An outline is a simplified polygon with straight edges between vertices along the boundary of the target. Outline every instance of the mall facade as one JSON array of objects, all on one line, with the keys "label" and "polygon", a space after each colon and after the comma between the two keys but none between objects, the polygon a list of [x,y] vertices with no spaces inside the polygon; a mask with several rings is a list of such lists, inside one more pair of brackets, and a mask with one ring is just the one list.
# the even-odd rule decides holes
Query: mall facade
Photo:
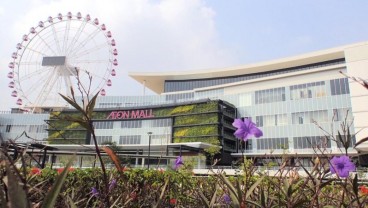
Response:
[{"label": "mall facade", "polygon": [[[234,161],[244,156],[257,159],[257,163],[262,165],[270,161],[279,162],[283,156],[296,157],[304,166],[310,166],[310,159],[314,157],[316,152],[322,150],[328,155],[342,155],[342,144],[336,140],[338,133],[344,134],[341,124],[346,123],[353,138],[350,147],[368,135],[368,107],[368,90],[357,82],[346,77],[348,76],[368,80],[368,41],[286,58],[241,66],[218,69],[177,72],[130,72],[129,76],[142,84],[142,89],[150,89],[158,95],[134,96],[98,96],[95,108],[94,121],[97,143],[114,143],[122,147],[123,152],[137,155],[192,156],[205,156],[197,163],[209,165],[208,148],[219,148],[220,152],[216,157],[221,165],[230,165]],[[63,122],[55,118],[59,115],[77,113],[72,109],[34,114],[24,114],[13,108],[13,112],[0,114],[0,133],[4,140],[17,138],[21,142],[26,142],[32,139],[46,141],[49,145],[62,149],[69,149],[78,144],[92,144],[93,140],[88,132],[73,123]],[[240,143],[233,135],[235,128],[230,125],[235,118],[251,119],[263,132],[263,137],[250,139],[245,143]],[[368,145],[362,143],[357,149],[349,148],[349,154],[356,156],[368,151]],[[366,160],[360,159],[361,165],[367,165]],[[141,159],[135,163],[141,165],[145,161]],[[28,137],[22,134],[26,132]]]}]

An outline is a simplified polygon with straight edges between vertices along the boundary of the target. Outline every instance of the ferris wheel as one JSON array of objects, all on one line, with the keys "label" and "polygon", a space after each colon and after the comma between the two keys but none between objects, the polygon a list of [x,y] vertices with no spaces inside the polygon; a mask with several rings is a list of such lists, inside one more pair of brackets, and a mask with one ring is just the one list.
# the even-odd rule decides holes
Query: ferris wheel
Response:
[{"label": "ferris wheel", "polygon": [[9,64],[10,71],[7,75],[11,80],[8,86],[12,89],[11,96],[16,97],[16,104],[25,108],[30,109],[37,107],[63,107],[67,105],[59,94],[70,95],[70,88],[74,86],[74,91],[78,83],[86,87],[91,95],[98,93],[103,96],[107,94],[105,88],[112,85],[111,77],[116,75],[116,68],[118,64],[116,44],[110,31],[106,28],[105,24],[100,24],[97,18],[91,19],[90,15],[83,16],[79,11],[75,16],[70,11],[65,15],[59,14],[54,17],[50,16],[47,20],[39,22],[37,26],[31,27],[28,34],[23,35],[21,43],[16,44],[16,52],[12,53],[12,60]]}]

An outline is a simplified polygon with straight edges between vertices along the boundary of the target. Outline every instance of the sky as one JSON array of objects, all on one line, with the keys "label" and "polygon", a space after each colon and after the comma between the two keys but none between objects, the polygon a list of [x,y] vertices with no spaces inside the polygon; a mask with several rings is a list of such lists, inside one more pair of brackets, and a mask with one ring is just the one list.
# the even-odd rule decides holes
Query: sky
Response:
[{"label": "sky", "polygon": [[[46,21],[49,16],[55,16],[59,13],[65,14],[69,12],[76,13],[81,12],[83,16],[90,14],[92,18],[97,18],[110,29],[117,43],[119,65],[111,87],[106,90],[106,95],[118,95],[127,96],[143,94],[143,86],[128,76],[128,72],[155,72],[188,71],[236,66],[281,58],[340,46],[368,40],[368,28],[367,24],[368,16],[368,1],[364,0],[345,1],[333,0],[231,0],[227,1],[219,0],[102,0],[2,0],[0,4],[0,22],[2,26],[0,36],[0,111],[9,110],[15,106],[16,99],[10,96],[12,91],[7,85],[11,81],[7,76],[9,70],[8,66],[16,45],[32,26],[36,26],[40,20]],[[146,89],[146,94],[153,94]]]}]

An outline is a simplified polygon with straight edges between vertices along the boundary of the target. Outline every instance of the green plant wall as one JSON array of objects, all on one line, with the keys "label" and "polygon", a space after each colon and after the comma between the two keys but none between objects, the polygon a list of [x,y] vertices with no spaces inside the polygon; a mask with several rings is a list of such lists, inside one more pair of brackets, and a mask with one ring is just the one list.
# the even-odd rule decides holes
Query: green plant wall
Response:
[{"label": "green plant wall", "polygon": [[196,136],[201,136],[218,135],[218,125],[205,125],[201,126],[192,126],[175,128],[174,131],[174,137],[186,137],[191,136],[189,137]]},{"label": "green plant wall", "polygon": [[174,124],[174,126],[186,125],[205,124],[214,123],[218,123],[219,118],[217,113],[209,113],[207,114],[202,114],[183,116],[179,116],[175,117]]},{"label": "green plant wall", "polygon": [[80,139],[85,138],[86,134],[86,131],[84,130],[63,130],[59,131],[50,131],[49,137],[50,139],[57,138],[82,138]]},{"label": "green plant wall", "polygon": [[[178,138],[184,139],[186,137],[192,137],[189,141],[197,141],[193,138],[198,138],[198,142],[203,137],[213,136],[218,139],[218,124],[219,120],[218,109],[219,101],[211,101],[207,102],[185,105],[160,108],[153,108],[152,113],[155,118],[166,117],[174,117],[173,132],[174,142],[178,141]],[[76,118],[81,117],[81,114],[71,111],[67,111],[65,112],[52,112],[50,116],[49,125],[49,140],[65,137],[66,138],[85,140],[86,131],[82,131],[83,128],[77,123],[70,122],[67,118],[70,117]],[[93,114],[94,119],[99,120],[105,120],[113,110],[107,111],[95,111]],[[124,109],[116,111],[125,111]],[[56,142],[60,140],[55,140]]]},{"label": "green plant wall", "polygon": [[85,143],[85,139],[84,138],[82,139],[73,139],[69,138],[67,139],[55,138],[53,139],[48,139],[49,144],[83,144]]},{"label": "green plant wall", "polygon": [[163,117],[181,115],[195,114],[202,113],[213,112],[217,112],[218,110],[218,101],[209,101],[211,102],[186,105],[172,107],[157,109],[153,109],[153,115],[156,117]]}]

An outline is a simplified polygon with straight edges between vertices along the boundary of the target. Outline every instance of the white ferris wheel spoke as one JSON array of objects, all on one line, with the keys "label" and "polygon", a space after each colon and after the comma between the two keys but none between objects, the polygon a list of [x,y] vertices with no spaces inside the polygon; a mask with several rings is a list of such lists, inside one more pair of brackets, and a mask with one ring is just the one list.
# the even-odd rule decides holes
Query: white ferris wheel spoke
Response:
[{"label": "white ferris wheel spoke", "polygon": [[57,55],[57,54],[47,42],[37,33],[37,35],[48,48],[53,54],[53,55]]},{"label": "white ferris wheel spoke", "polygon": [[57,73],[52,73],[52,74],[47,81],[43,84],[38,96],[36,99],[36,104],[39,105],[40,105],[45,102],[47,98],[54,86],[57,82],[58,77]]},{"label": "white ferris wheel spoke", "polygon": [[23,82],[29,80],[27,79],[35,78],[39,78],[42,74],[43,73],[48,71],[50,70],[45,70],[45,68],[41,68],[41,69],[31,72],[26,75],[23,76],[19,78],[19,82]]},{"label": "white ferris wheel spoke", "polygon": [[58,41],[56,30],[54,24],[52,24],[53,37],[57,47],[57,49],[60,55],[61,52],[61,49],[59,39]]},{"label": "white ferris wheel spoke", "polygon": [[79,43],[78,46],[79,47],[81,48],[78,50],[73,47],[71,51],[73,53],[69,54],[74,57],[76,53],[77,54],[78,53],[80,49],[84,48],[84,47],[89,41],[93,40],[93,39],[98,33],[99,31],[100,33],[100,29],[96,28],[98,29],[94,29],[96,30],[86,38],[85,39],[85,40]]},{"label": "white ferris wheel spoke", "polygon": [[102,80],[106,81],[106,78],[96,73],[94,73],[90,71],[83,69],[81,69],[79,70],[89,74],[94,78],[98,78]]},{"label": "white ferris wheel spoke", "polygon": [[20,62],[19,65],[35,66],[38,66],[42,64],[39,62]]},{"label": "white ferris wheel spoke", "polygon": [[70,27],[71,20],[67,20],[66,23],[66,29],[64,34],[63,49],[63,54],[66,54],[68,46],[69,35]]},{"label": "white ferris wheel spoke", "polygon": [[108,48],[106,47],[106,43],[101,43],[103,44],[96,45],[95,47],[87,49],[88,50],[80,51],[79,53],[75,54],[74,58],[75,57],[78,58],[85,55],[90,54],[90,52],[95,52],[100,49],[104,48]]},{"label": "white ferris wheel spoke", "polygon": [[29,47],[27,47],[27,50],[29,50],[33,52],[37,53],[43,56],[46,56],[46,54],[41,52]]},{"label": "white ferris wheel spoke", "polygon": [[25,89],[25,87],[21,88],[23,89],[22,91],[25,96],[26,94],[29,99],[31,97],[35,94],[39,95],[39,90],[42,85],[39,83],[41,83],[45,84],[51,75],[52,77],[54,73],[48,73],[48,75],[39,76],[37,77],[38,79],[35,78],[34,80],[37,80],[37,82],[30,82],[33,81],[29,79],[22,81],[20,85],[21,85],[25,83],[29,83]]},{"label": "white ferris wheel spoke", "polygon": [[72,40],[67,48],[67,51],[65,52],[69,52],[72,48],[73,49],[75,44],[76,44],[79,39],[80,36],[84,30],[86,25],[87,25],[87,22],[86,21],[82,21],[82,25],[81,23],[80,26],[78,29],[76,34],[73,38],[73,40]]},{"label": "white ferris wheel spoke", "polygon": [[75,60],[74,63],[82,63],[89,64],[104,63],[109,63],[109,61],[105,60]]},{"label": "white ferris wheel spoke", "polygon": [[21,62],[20,61],[19,66],[25,66],[23,65],[28,66],[37,66],[41,65],[41,62],[33,62],[27,61],[29,62]]}]

